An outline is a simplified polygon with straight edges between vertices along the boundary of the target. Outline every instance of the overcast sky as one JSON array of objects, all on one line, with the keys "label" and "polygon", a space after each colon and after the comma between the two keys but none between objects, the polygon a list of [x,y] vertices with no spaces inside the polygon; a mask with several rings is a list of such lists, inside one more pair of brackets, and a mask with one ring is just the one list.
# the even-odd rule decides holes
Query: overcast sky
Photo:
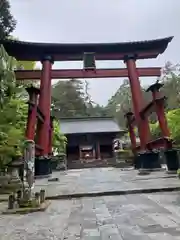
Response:
[{"label": "overcast sky", "polygon": [[[147,40],[171,36],[175,37],[164,54],[157,59],[153,60],[137,61],[137,66],[164,66],[166,61],[170,61],[174,63],[180,63],[180,0],[90,0],[10,0],[13,15],[17,20],[17,27],[13,34],[21,40],[39,42],[55,42],[59,43],[66,42],[116,42],[142,40]],[[114,94],[124,79],[94,79],[90,81],[90,93],[94,101],[100,104],[106,104],[109,97]],[[53,68],[76,68],[83,67],[81,63],[74,62],[60,63],[54,64]],[[98,62],[96,67],[107,68],[123,67],[124,63],[117,62]],[[154,79],[146,78],[141,80],[142,84],[150,84]]]}]

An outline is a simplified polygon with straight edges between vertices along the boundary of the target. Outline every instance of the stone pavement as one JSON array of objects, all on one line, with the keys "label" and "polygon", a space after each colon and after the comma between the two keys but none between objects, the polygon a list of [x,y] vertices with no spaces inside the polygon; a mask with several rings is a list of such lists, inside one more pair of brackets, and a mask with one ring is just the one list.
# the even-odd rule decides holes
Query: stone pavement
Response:
[{"label": "stone pavement", "polygon": [[9,216],[5,215],[0,216],[0,239],[3,240],[83,240],[151,240],[155,239],[170,240],[175,240],[180,239],[180,193],[172,192],[174,193],[166,193],[114,196],[91,198],[85,198],[66,200],[53,201],[49,208],[46,212],[42,212],[25,215],[13,215]]},{"label": "stone pavement", "polygon": [[48,182],[48,179],[40,179],[36,180],[35,187],[35,191],[43,188],[46,190],[47,196],[51,196],[85,193],[91,193],[121,191],[125,191],[145,189],[154,189],[167,188],[180,187],[180,180],[174,175],[169,175],[164,172],[153,172],[149,175],[143,176],[139,176],[137,170],[131,170],[123,171],[118,168],[93,168],[89,169],[69,170],[67,173],[63,172],[59,172],[53,173],[53,177],[58,177],[60,182]]},{"label": "stone pavement", "polygon": [[[137,194],[114,196],[105,196],[89,198],[75,198],[67,200],[53,200],[50,206],[45,212],[41,212],[24,215],[0,215],[0,240],[85,240],[151,240],[149,239],[175,240],[180,239],[180,192],[160,192],[162,193]],[[127,190],[140,189],[180,187],[180,180],[174,175],[168,175],[164,172],[154,172],[149,175],[143,176],[137,175],[137,171],[133,170],[122,171],[121,169],[111,168],[95,169],[71,170],[66,173],[62,172],[53,173],[53,177],[59,177],[60,182],[48,182],[48,179],[42,179],[36,180],[35,187],[35,191],[41,188],[45,188],[47,192],[48,196],[53,196],[66,194],[85,193],[90,193]],[[4,202],[0,202],[0,212],[8,204]]]}]

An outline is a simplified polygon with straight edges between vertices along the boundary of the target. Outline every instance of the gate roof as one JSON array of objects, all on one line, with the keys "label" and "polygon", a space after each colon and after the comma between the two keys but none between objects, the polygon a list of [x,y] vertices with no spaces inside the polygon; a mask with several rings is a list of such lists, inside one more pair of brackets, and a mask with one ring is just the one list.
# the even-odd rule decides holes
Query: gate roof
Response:
[{"label": "gate roof", "polygon": [[60,120],[60,129],[65,135],[74,134],[94,133],[120,133],[126,132],[125,130],[120,128],[117,123],[113,118],[101,117],[91,117],[87,118],[64,118]]},{"label": "gate roof", "polygon": [[44,55],[51,55],[55,61],[66,61],[70,60],[75,61],[83,60],[83,56],[85,52],[94,52],[95,54],[96,60],[123,60],[126,55],[132,54],[136,54],[138,59],[153,58],[157,57],[159,54],[164,52],[167,47],[168,43],[172,40],[173,37],[168,37],[166,38],[158,39],[146,41],[126,42],[112,43],[41,43],[29,42],[13,40],[8,40],[0,41],[0,45],[2,43],[6,50],[9,55],[14,57],[18,60],[31,61],[41,61]]}]

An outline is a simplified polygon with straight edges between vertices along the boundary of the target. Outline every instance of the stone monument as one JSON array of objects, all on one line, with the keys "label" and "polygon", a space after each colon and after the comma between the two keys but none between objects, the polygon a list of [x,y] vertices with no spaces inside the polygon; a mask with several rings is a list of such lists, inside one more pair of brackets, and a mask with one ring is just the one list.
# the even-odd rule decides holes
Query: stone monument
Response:
[{"label": "stone monument", "polygon": [[27,189],[29,192],[29,196],[31,196],[31,192],[34,185],[34,178],[35,160],[35,142],[32,140],[27,140],[25,141],[24,154],[24,169],[23,186],[23,193],[26,193],[27,195]]}]

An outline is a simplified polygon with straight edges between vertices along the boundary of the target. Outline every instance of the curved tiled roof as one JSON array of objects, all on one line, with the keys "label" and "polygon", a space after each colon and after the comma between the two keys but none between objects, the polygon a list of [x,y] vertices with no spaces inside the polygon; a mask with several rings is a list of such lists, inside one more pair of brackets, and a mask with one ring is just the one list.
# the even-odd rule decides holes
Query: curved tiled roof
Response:
[{"label": "curved tiled roof", "polygon": [[[132,53],[136,53],[138,55],[139,52],[148,52],[157,51],[153,54],[149,54],[149,56],[143,57],[138,57],[140,58],[157,57],[157,55],[165,51],[169,42],[171,41],[173,37],[164,38],[160,39],[145,41],[128,42],[114,43],[42,43],[28,42],[13,40],[5,40],[0,42],[5,48],[9,55],[14,57],[18,60],[30,60],[37,61],[41,60],[44,55],[49,55],[53,56],[55,60],[82,60],[83,54],[85,52],[93,52],[97,55],[108,54],[122,54],[122,56]],[[124,60],[119,57],[118,60]],[[109,57],[113,60],[113,56]],[[102,58],[99,56],[99,61]]]},{"label": "curved tiled roof", "polygon": [[67,119],[65,118],[60,120],[60,126],[62,133],[66,134],[64,135],[73,134],[93,133],[106,133],[111,132],[113,133],[126,132],[125,130],[121,129],[120,128],[117,123],[113,118],[101,118],[97,117],[91,118],[93,117],[89,118],[77,118]]}]

